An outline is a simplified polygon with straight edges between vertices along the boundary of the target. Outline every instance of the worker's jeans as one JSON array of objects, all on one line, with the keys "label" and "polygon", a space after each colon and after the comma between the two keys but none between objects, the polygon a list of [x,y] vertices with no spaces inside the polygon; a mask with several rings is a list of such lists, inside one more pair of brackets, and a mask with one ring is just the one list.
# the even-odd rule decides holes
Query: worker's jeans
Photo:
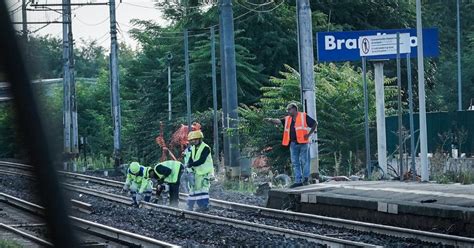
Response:
[{"label": "worker's jeans", "polygon": [[302,176],[305,178],[309,178],[310,172],[309,148],[309,144],[299,144],[295,142],[291,142],[290,144],[290,148],[291,162],[293,166],[293,171],[295,179],[295,183],[302,183]]}]

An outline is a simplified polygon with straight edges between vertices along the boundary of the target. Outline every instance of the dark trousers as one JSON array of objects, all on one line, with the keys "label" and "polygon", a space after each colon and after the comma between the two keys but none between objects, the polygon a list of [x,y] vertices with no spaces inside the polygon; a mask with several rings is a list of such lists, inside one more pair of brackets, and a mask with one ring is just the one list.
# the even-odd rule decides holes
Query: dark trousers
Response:
[{"label": "dark trousers", "polygon": [[169,187],[170,202],[170,206],[177,207],[179,202],[179,192],[181,175],[182,175],[184,168],[185,167],[181,166],[176,183],[168,183]]}]

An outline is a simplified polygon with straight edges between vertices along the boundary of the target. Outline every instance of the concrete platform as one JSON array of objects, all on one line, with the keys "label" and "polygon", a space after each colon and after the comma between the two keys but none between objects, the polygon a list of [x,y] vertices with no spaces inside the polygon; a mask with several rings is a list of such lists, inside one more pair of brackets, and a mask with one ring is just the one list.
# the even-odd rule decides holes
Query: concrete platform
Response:
[{"label": "concrete platform", "polygon": [[292,189],[270,190],[266,207],[278,209],[289,209],[300,212],[382,224],[465,236],[474,237],[474,185],[441,184],[387,181],[352,181],[348,182],[332,182],[310,185]]}]

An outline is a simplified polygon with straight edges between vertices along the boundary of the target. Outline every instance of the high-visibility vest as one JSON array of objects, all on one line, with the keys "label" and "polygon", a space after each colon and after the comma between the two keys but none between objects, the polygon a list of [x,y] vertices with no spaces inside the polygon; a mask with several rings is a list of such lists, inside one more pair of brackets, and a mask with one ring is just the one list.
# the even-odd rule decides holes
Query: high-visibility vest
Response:
[{"label": "high-visibility vest", "polygon": [[[211,153],[210,152],[204,163],[198,166],[194,167],[192,167],[197,175],[201,175],[212,174],[214,173],[213,161]],[[197,150],[195,146],[192,146],[191,150],[191,154],[190,154],[193,161],[196,161],[200,159],[202,151],[206,147],[211,148],[207,145],[203,141]]]},{"label": "high-visibility vest", "polygon": [[149,170],[152,168],[141,166],[140,165],[140,169],[138,173],[134,174],[128,168],[127,178],[127,182],[134,182],[138,184],[142,184],[142,180],[149,180]]},{"label": "high-visibility vest", "polygon": [[172,170],[171,174],[166,177],[163,181],[169,183],[176,183],[178,179],[178,177],[181,167],[181,163],[178,161],[168,160],[170,161],[166,161],[162,162],[154,167],[154,170],[158,177],[161,179],[165,176],[160,174],[159,174],[156,169],[157,166],[164,166]]},{"label": "high-visibility vest", "polygon": [[[296,136],[297,140],[296,141],[300,144],[310,143],[309,142],[309,140],[304,138],[305,135],[309,133],[310,128],[308,126],[306,122],[306,116],[307,114],[303,112],[298,112],[295,122],[294,129],[295,127]],[[289,145],[290,141],[290,129],[292,121],[292,117],[290,116],[286,116],[285,118],[285,122],[283,136],[282,145],[287,146]]]},{"label": "high-visibility vest", "polygon": [[152,168],[148,167],[140,166],[140,171],[136,174],[134,174],[128,169],[126,184],[129,185],[134,182],[135,183],[140,186],[139,189],[139,193],[143,193],[147,186],[147,185],[152,183],[150,178],[149,173]]}]

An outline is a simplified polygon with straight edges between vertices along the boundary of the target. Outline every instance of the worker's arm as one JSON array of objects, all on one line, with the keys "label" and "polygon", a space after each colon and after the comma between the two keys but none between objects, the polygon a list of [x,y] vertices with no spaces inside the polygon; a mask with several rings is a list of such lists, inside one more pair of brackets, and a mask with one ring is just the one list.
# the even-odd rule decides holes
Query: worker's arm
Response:
[{"label": "worker's arm", "polygon": [[140,188],[138,192],[139,194],[143,194],[143,193],[145,190],[147,186],[151,179],[147,178],[142,178]]},{"label": "worker's arm", "polygon": [[280,119],[272,118],[265,118],[264,120],[269,122],[275,125],[279,125],[283,123],[282,122]]},{"label": "worker's arm", "polygon": [[202,152],[200,158],[196,161],[192,161],[191,157],[189,161],[188,167],[194,167],[199,166],[205,163],[205,162],[207,158],[210,153],[211,152],[209,147],[205,147]]},{"label": "worker's arm", "polygon": [[127,172],[127,175],[126,180],[124,185],[123,190],[128,190],[129,186],[130,188],[131,181],[131,177]]},{"label": "worker's arm", "polygon": [[158,178],[160,179],[158,180],[163,179],[169,176],[172,172],[172,170],[171,169],[160,164],[161,165],[157,165],[155,169],[159,174],[163,176],[163,178]]},{"label": "worker's arm", "polygon": [[311,129],[308,134],[305,135],[305,139],[308,139],[311,134],[315,132],[317,132],[317,125],[318,125],[317,121],[316,121],[307,115],[306,118],[307,125],[311,127]]}]

